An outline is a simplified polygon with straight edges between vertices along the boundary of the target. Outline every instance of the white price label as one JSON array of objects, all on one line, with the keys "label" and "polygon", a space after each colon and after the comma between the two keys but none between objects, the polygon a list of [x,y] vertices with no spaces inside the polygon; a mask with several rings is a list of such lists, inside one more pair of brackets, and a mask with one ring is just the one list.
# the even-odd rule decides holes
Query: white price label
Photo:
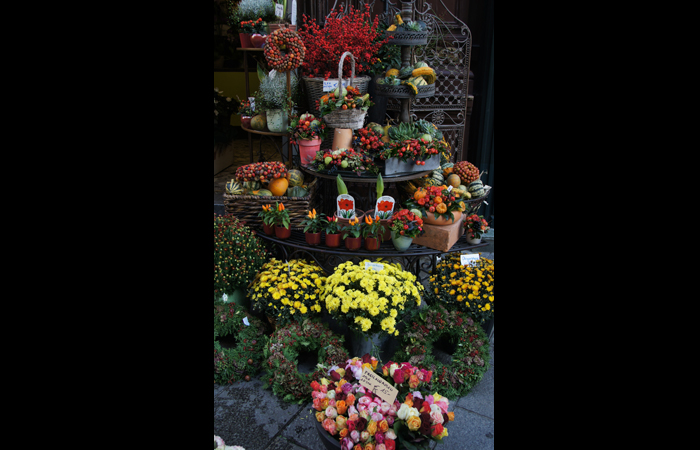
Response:
[{"label": "white price label", "polygon": [[480,259],[480,255],[476,254],[462,254],[461,257],[461,263],[463,266],[470,265],[475,265]]},{"label": "white price label", "polygon": [[384,265],[379,263],[375,263],[367,262],[365,264],[365,270],[369,270],[372,269],[376,271],[380,271],[384,270]]},{"label": "white price label", "polygon": [[275,13],[276,17],[283,18],[284,16],[284,5],[282,4],[276,4],[275,7]]},{"label": "white price label", "polygon": [[243,322],[246,326],[250,326],[249,319],[248,321],[248,317],[245,317],[243,320]]},{"label": "white price label", "polygon": [[[338,88],[338,81],[336,80],[324,80],[323,85],[323,92],[329,92],[334,90]],[[343,82],[343,86],[346,87],[349,85],[349,80],[345,81],[344,79]]]}]

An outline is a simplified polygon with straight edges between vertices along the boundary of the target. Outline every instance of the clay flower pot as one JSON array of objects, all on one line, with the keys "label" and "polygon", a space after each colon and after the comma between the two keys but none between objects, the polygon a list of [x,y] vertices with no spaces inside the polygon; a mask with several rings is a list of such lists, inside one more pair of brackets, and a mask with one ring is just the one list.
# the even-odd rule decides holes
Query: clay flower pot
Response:
[{"label": "clay flower pot", "polygon": [[247,129],[251,129],[251,123],[252,117],[248,116],[242,116],[241,119],[241,125],[242,127]]},{"label": "clay flower pot", "polygon": [[341,234],[337,233],[339,234],[327,234],[325,239],[325,243],[327,247],[335,248],[340,247],[342,239],[341,238]]},{"label": "clay flower pot", "polygon": [[279,239],[288,239],[291,235],[291,229],[289,228],[285,228],[281,226],[275,226],[275,236]]},{"label": "clay flower pot", "polygon": [[[384,227],[384,234],[382,235],[382,239],[383,241],[387,241],[391,240],[391,231],[389,227],[390,221],[392,220],[388,219],[384,219],[386,220],[380,220],[381,225]],[[367,216],[370,216],[373,220],[375,215],[375,209],[368,211],[364,214]]]},{"label": "clay flower pot", "polygon": [[305,239],[307,244],[312,246],[319,245],[321,242],[321,234],[320,232],[318,233],[305,233]]},{"label": "clay flower pot", "polygon": [[273,225],[271,226],[269,225],[263,224],[263,230],[265,234],[270,235],[270,236],[275,235],[275,228],[277,228]]},{"label": "clay flower pot", "polygon": [[251,39],[249,34],[245,33],[239,33],[239,35],[241,43],[241,48],[254,48],[251,42]]},{"label": "clay flower pot", "polygon": [[[337,216],[337,212],[333,215],[338,218],[338,223],[340,228],[348,226],[349,224],[350,219],[348,219],[342,218]],[[355,210],[355,214],[356,218],[362,222],[365,216],[365,212],[356,208]]]},{"label": "clay flower pot", "polygon": [[454,218],[454,222],[453,222],[446,218],[441,216],[437,219],[434,218],[434,213],[427,212],[423,219],[424,223],[439,226],[451,225],[454,223],[458,223],[461,219],[462,215],[462,211],[454,211],[453,214]]},{"label": "clay flower pot", "polygon": [[360,237],[356,238],[352,237],[347,237],[345,240],[345,244],[347,249],[351,251],[356,251],[360,249],[362,245],[362,238]]},{"label": "clay flower pot", "polygon": [[369,251],[376,251],[380,249],[381,243],[380,239],[376,237],[368,237],[366,238],[365,239],[365,249]]}]

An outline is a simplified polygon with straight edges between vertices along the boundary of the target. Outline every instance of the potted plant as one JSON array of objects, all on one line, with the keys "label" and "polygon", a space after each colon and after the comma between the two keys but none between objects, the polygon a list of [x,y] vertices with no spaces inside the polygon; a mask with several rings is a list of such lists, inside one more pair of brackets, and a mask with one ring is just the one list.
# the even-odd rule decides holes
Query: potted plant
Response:
[{"label": "potted plant", "polygon": [[276,207],[274,211],[275,217],[275,236],[279,239],[288,239],[291,235],[291,227],[289,214],[282,203],[276,202]]},{"label": "potted plant", "polygon": [[321,241],[321,232],[324,228],[327,222],[325,218],[317,213],[315,209],[308,212],[307,218],[301,222],[301,226],[304,226],[305,239],[307,244],[312,245],[319,245]]},{"label": "potted plant", "polygon": [[299,146],[300,163],[304,167],[311,167],[316,154],[320,149],[322,141],[326,136],[326,124],[321,120],[317,119],[314,115],[307,112],[299,116],[295,114],[291,116],[288,132],[292,134],[291,143]]},{"label": "potted plant", "polygon": [[353,172],[360,177],[363,173],[368,172],[372,174],[379,174],[379,168],[374,164],[373,159],[361,150],[357,151],[351,148],[341,148],[334,150],[326,150],[322,152],[316,152],[314,159],[310,162],[315,171],[331,174],[341,171]]},{"label": "potted plant", "polygon": [[338,219],[335,215],[331,217],[327,216],[326,226],[325,230],[326,234],[325,243],[327,247],[336,248],[340,246],[341,238]]},{"label": "potted plant", "polygon": [[343,235],[343,239],[345,239],[345,244],[347,249],[351,251],[359,250],[361,248],[361,244],[362,238],[361,239],[362,226],[359,218],[353,218],[355,219],[350,219],[348,225],[342,228]]},{"label": "potted plant", "polygon": [[388,226],[392,232],[392,241],[397,251],[402,252],[406,251],[411,245],[414,238],[424,234],[423,228],[423,220],[407,209],[403,209],[393,214]]},{"label": "potted plant", "polygon": [[255,114],[255,112],[251,106],[251,102],[248,100],[244,100],[242,101],[237,97],[240,103],[240,105],[237,113],[241,118],[241,125],[243,128],[250,129],[251,127],[250,123],[252,118]]},{"label": "potted plant", "polygon": [[[216,302],[225,295],[236,303],[242,305],[245,298],[245,292],[242,292],[265,262],[267,258],[267,253],[260,239],[255,236],[251,229],[232,215],[214,216],[214,297]],[[244,245],[232,246],[229,242],[240,242]]]},{"label": "potted plant", "polygon": [[[287,28],[293,31],[297,31],[297,25],[291,25],[287,17],[289,17],[289,13],[287,13],[287,0],[275,0],[275,18],[270,21],[268,21],[269,33],[271,33],[280,28]],[[281,15],[277,14],[277,10],[281,9]]]},{"label": "potted plant", "polygon": [[290,105],[293,99],[297,97],[299,84],[297,77],[292,72],[290,82],[292,92],[287,92],[286,76],[277,75],[273,77],[268,75],[263,76],[260,82],[259,91],[255,92],[256,102],[256,111],[266,111],[267,127],[271,132],[280,133],[287,132],[289,124]]},{"label": "potted plant", "polygon": [[456,223],[462,218],[462,210],[467,207],[453,194],[451,189],[443,186],[429,186],[431,187],[417,189],[412,199],[408,199],[405,203],[407,208],[412,209],[416,209],[421,212],[424,222],[428,224],[440,226],[449,225]]},{"label": "potted plant", "polygon": [[365,250],[374,251],[378,250],[383,240],[383,236],[385,229],[379,220],[373,220],[370,214],[365,214],[364,223],[362,227],[362,235],[365,239]]},{"label": "potted plant", "polygon": [[[246,20],[242,21],[238,24],[239,36],[241,40],[242,48],[259,48],[263,45],[258,46],[254,45],[260,41],[259,36],[262,36],[265,30],[265,26],[260,17],[256,20]],[[254,44],[253,37],[256,36],[255,42]]]},{"label": "potted plant", "polygon": [[480,244],[481,240],[482,234],[487,232],[490,228],[488,222],[481,216],[477,216],[476,213],[465,218],[463,226],[464,226],[467,241],[471,244]]},{"label": "potted plant", "polygon": [[276,211],[272,209],[272,205],[270,204],[268,205],[262,205],[262,211],[257,215],[261,218],[263,225],[263,231],[268,235],[275,235],[275,231]]},{"label": "potted plant", "polygon": [[[253,34],[261,35],[266,33],[267,25],[266,21],[274,20],[275,17],[274,12],[275,8],[274,3],[270,0],[241,0],[237,6],[232,6],[233,1],[228,2],[231,6],[231,13],[229,16],[230,25],[239,29],[242,47],[247,48],[253,48],[252,42],[249,37]],[[243,28],[242,22],[252,23],[256,25],[254,29],[247,28]],[[248,42],[244,41],[246,33],[248,33]]]}]

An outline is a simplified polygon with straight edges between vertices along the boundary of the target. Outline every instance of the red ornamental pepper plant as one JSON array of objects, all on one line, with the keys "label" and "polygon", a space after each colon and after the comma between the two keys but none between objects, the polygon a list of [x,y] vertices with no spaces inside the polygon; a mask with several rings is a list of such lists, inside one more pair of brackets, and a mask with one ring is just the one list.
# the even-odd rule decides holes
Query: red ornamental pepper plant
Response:
[{"label": "red ornamental pepper plant", "polygon": [[[382,45],[389,42],[389,38],[378,40],[382,32],[377,15],[371,20],[370,8],[367,3],[363,10],[354,8],[351,4],[348,14],[344,14],[343,5],[337,10],[333,10],[322,27],[313,19],[303,14],[303,23],[298,33],[307,50],[301,66],[303,76],[314,77],[320,77],[325,79],[337,77],[339,62],[344,52],[351,52],[355,60],[355,75],[360,76],[370,71],[372,66],[380,61],[377,55]],[[342,74],[343,78],[351,78],[351,58],[345,58]]]}]

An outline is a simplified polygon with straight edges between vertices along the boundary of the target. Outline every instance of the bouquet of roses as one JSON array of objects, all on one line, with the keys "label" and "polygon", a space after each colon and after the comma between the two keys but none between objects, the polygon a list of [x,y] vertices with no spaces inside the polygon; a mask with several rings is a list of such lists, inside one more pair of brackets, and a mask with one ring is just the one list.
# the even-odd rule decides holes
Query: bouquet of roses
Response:
[{"label": "bouquet of roses", "polygon": [[[336,366],[328,373],[332,380],[324,379],[311,383],[313,403],[316,419],[327,432],[339,440],[341,450],[355,450],[359,447],[363,450],[394,450],[399,447],[413,450],[429,448],[431,441],[440,441],[449,434],[444,424],[454,420],[454,413],[448,412],[449,400],[436,393],[432,395],[424,395],[418,391],[411,392],[390,404],[360,384],[359,379],[364,370],[376,370],[376,362],[367,355],[361,359],[357,358],[348,361],[345,369]],[[358,368],[360,362],[363,368]]]},{"label": "bouquet of roses", "polygon": [[422,388],[427,388],[432,378],[433,372],[413,366],[407,362],[401,363],[397,363],[390,361],[382,367],[382,374],[386,380],[394,383],[394,387],[398,389],[401,396]]}]

